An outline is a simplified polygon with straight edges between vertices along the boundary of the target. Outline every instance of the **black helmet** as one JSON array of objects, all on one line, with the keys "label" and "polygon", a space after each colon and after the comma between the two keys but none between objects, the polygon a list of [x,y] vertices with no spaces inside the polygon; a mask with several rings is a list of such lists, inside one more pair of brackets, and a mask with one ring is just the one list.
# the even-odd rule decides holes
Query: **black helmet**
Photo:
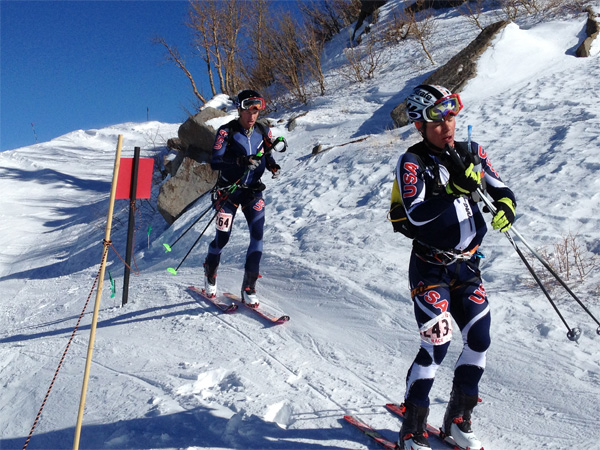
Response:
[{"label": "black helmet", "polygon": [[261,95],[257,92],[253,90],[242,90],[237,96],[235,102],[236,107],[242,109],[249,109],[253,107],[259,110],[265,109],[265,102]]}]

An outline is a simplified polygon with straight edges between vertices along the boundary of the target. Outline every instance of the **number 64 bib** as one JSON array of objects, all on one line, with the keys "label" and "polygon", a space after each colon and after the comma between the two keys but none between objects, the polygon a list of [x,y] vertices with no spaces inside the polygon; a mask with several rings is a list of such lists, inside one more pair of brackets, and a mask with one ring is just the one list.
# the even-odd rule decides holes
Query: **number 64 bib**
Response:
[{"label": "number 64 bib", "polygon": [[225,210],[220,210],[217,215],[216,220],[216,226],[217,230],[225,232],[229,232],[231,230],[233,219],[233,215],[224,211]]}]

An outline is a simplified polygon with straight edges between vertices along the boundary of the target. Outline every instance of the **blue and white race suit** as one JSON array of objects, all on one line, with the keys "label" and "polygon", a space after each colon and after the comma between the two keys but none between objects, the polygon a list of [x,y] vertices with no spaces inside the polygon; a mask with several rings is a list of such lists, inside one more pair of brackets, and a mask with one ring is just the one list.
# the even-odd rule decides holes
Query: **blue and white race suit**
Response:
[{"label": "blue and white race suit", "polygon": [[[265,218],[265,204],[262,194],[264,187],[260,180],[265,170],[270,169],[276,165],[269,149],[265,148],[265,142],[271,145],[273,141],[270,129],[264,126],[265,136],[255,127],[249,130],[244,130],[237,122],[231,122],[219,128],[214,144],[211,163],[212,169],[221,171],[217,184],[219,195],[215,198],[214,206],[219,209],[216,219],[217,229],[215,239],[210,243],[206,260],[207,265],[216,267],[219,263],[222,250],[229,241],[235,216],[240,206],[249,226],[250,236],[250,241],[246,256],[245,268],[247,272],[258,273],[263,250],[263,233]],[[257,168],[249,171],[247,166],[238,163],[241,157],[255,155],[262,151],[264,154]],[[228,194],[227,200],[223,203],[220,199],[236,181],[238,186],[234,191]]]},{"label": "blue and white race suit", "polygon": [[[478,395],[478,386],[486,364],[486,353],[490,344],[490,312],[487,295],[482,283],[479,268],[480,255],[477,251],[487,230],[486,223],[477,203],[469,196],[457,197],[446,192],[445,187],[449,179],[450,160],[446,155],[434,151],[424,141],[415,145],[400,157],[396,169],[396,178],[408,219],[417,229],[409,265],[409,278],[415,314],[421,337],[420,349],[407,374],[405,400],[423,407],[429,407],[429,394],[438,368],[446,354],[452,337],[453,319],[462,333],[463,349],[455,367],[454,384],[467,395]],[[515,197],[493,168],[484,149],[476,143],[472,143],[472,148],[479,156],[487,191],[494,201],[507,196],[516,204]],[[455,147],[467,150],[467,143],[455,142]]]}]

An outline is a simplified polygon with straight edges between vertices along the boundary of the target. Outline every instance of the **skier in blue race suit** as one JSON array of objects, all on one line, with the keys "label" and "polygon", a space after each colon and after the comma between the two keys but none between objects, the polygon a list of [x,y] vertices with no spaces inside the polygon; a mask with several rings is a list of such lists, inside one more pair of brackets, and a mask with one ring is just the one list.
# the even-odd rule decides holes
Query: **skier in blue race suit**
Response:
[{"label": "skier in blue race suit", "polygon": [[[490,344],[490,311],[479,268],[481,254],[478,249],[487,230],[483,215],[478,206],[478,189],[485,189],[492,198],[497,211],[491,223],[494,229],[506,232],[514,222],[516,202],[515,197],[493,168],[484,149],[476,143],[454,142],[455,117],[463,107],[459,96],[440,86],[419,85],[407,99],[407,114],[424,139],[410,148],[400,158],[397,165],[390,215],[396,231],[412,230],[413,245],[409,265],[409,279],[415,314],[421,337],[421,347],[407,374],[405,398],[405,417],[397,444],[400,449],[422,450],[430,448],[425,427],[429,409],[429,394],[437,370],[446,355],[453,332],[453,318],[458,326],[463,342],[463,349],[455,367],[452,389],[442,425],[442,433],[453,438],[460,447],[478,450],[482,446],[471,428],[471,414],[478,401],[478,386],[486,364],[486,353]],[[462,163],[450,157],[451,151],[457,151]],[[411,223],[404,222],[405,230],[400,229],[404,219]]]},{"label": "skier in blue race suit", "polygon": [[[213,198],[214,207],[218,210],[216,218],[216,235],[214,240],[210,243],[204,265],[205,277],[205,293],[209,296],[216,296],[216,277],[222,251],[229,240],[235,216],[240,207],[246,219],[250,234],[250,241],[246,256],[245,269],[241,295],[244,302],[254,307],[258,306],[258,299],[256,293],[256,282],[259,276],[259,267],[263,249],[263,230],[265,219],[265,203],[262,193],[266,186],[260,180],[266,169],[275,177],[280,174],[280,167],[275,161],[271,153],[274,140],[269,127],[257,123],[259,112],[265,108],[265,100],[254,90],[244,90],[237,95],[236,102],[239,118],[219,128],[213,148],[211,167],[220,172]],[[235,184],[235,190],[230,192]]]}]

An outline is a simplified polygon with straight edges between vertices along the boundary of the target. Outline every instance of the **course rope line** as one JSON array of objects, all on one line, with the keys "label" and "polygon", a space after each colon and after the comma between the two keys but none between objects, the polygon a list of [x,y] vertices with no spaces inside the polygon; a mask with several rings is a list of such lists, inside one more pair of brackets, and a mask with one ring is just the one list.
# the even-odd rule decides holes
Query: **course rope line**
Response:
[{"label": "course rope line", "polygon": [[103,264],[105,263],[108,252],[108,245],[112,246],[112,242],[104,240],[104,250],[101,265],[87,299],[73,331],[65,349],[59,363],[49,387],[41,405],[22,450],[26,450],[41,416],[42,412],[49,397],[51,391],[56,380],[70,346],[79,327],[95,288],[98,281]]}]

